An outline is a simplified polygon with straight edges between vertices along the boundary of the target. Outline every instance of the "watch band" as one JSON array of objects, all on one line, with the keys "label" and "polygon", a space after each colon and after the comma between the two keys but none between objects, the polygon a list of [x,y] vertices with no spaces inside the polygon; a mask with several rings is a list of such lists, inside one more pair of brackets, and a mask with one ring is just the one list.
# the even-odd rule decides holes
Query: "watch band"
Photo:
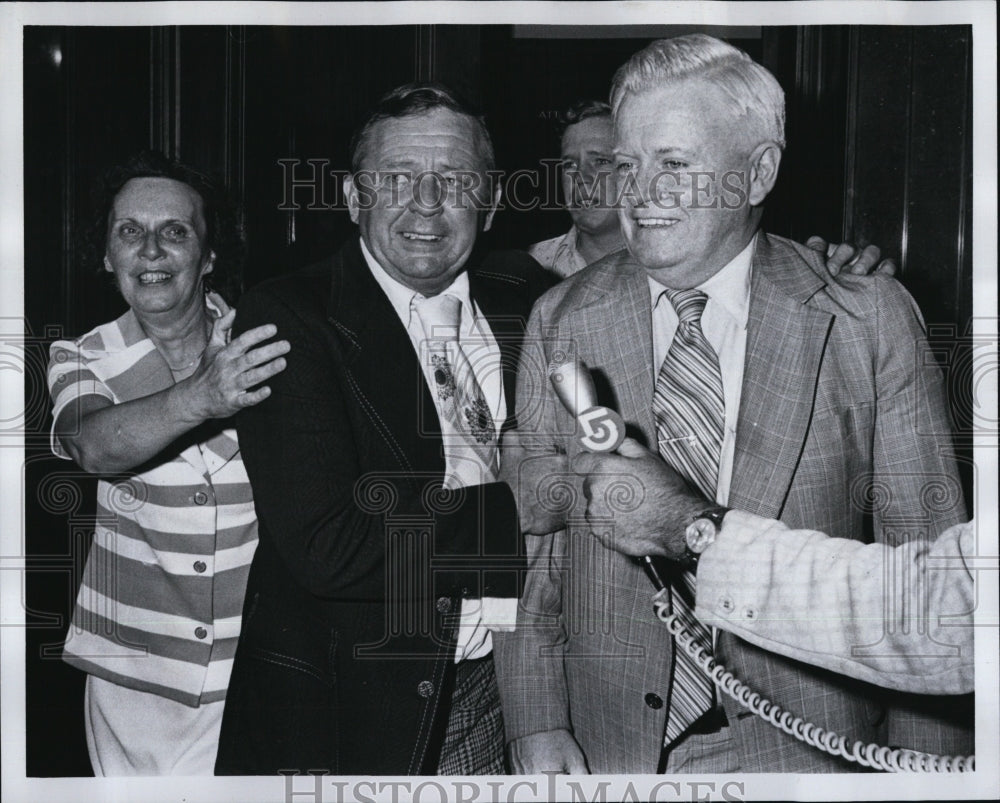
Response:
[{"label": "watch band", "polygon": [[717,531],[721,530],[723,520],[731,509],[723,506],[714,506],[699,513],[695,518],[700,519],[704,518],[710,520],[715,526]]},{"label": "watch band", "polygon": [[694,552],[689,546],[685,545],[685,551],[678,561],[677,561],[682,570],[687,571],[695,575],[697,574],[697,569],[700,558],[700,553]]}]

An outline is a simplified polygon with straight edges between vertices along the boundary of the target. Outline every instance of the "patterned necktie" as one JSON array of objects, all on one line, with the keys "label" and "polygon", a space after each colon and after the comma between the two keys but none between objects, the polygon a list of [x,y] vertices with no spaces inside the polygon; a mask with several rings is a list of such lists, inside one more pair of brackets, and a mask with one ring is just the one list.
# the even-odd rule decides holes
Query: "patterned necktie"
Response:
[{"label": "patterned necktie", "polygon": [[[469,362],[459,344],[459,327],[461,316],[461,301],[454,295],[440,294],[428,298],[414,297],[412,305],[421,322],[425,336],[424,359],[429,359],[433,381],[431,391],[439,411],[462,436],[462,446],[471,450],[487,471],[489,480],[496,479],[498,454],[496,432],[492,413]],[[462,459],[451,443],[447,446],[452,459]]]},{"label": "patterned necktie", "polygon": [[[680,318],[677,330],[657,377],[652,404],[661,457],[708,499],[715,501],[724,425],[724,398],[718,357],[702,332],[701,317],[708,298],[702,291],[692,290],[664,291]],[[675,648],[674,672],[663,747],[671,745],[713,705],[713,683],[683,649]],[[695,578],[688,572],[677,572],[671,587],[671,608],[706,649],[711,649],[711,632],[693,617]]]}]

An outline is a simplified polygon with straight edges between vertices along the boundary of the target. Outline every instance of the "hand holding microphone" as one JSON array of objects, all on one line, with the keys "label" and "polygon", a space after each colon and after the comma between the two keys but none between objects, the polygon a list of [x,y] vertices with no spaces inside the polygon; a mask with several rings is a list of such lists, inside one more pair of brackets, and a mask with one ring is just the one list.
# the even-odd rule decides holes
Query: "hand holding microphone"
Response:
[{"label": "hand holding microphone", "polygon": [[657,455],[650,452],[634,439],[626,438],[616,453],[582,453],[573,460],[573,471],[584,476],[584,493],[588,501],[586,517],[592,523],[613,521],[613,532],[596,526],[595,534],[606,547],[633,557],[663,556],[672,560],[680,560],[686,553],[687,543],[685,533],[687,524],[710,504],[691,490],[685,481]]}]

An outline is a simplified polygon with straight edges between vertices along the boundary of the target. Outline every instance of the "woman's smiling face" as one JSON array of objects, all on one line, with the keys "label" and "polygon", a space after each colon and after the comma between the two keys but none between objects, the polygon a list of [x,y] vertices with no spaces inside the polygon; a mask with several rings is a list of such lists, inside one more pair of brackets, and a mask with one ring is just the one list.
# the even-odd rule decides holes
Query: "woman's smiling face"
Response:
[{"label": "woman's smiling face", "polygon": [[153,314],[187,310],[193,304],[202,304],[202,277],[212,270],[214,256],[207,247],[207,231],[201,196],[190,186],[170,178],[142,177],[129,180],[115,198],[109,218],[106,244],[105,269],[113,273],[120,291],[130,307],[139,313]]}]

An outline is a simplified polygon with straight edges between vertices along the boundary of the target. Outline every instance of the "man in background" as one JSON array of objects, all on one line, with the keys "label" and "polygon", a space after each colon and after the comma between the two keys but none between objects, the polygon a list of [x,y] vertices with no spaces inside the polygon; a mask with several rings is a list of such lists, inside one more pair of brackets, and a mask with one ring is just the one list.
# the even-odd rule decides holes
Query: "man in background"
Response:
[{"label": "man in background", "polygon": [[566,278],[601,258],[624,248],[615,203],[615,180],[612,164],[613,136],[611,110],[607,103],[595,100],[583,100],[574,104],[559,117],[562,130],[560,139],[561,149],[560,157],[561,185],[566,209],[574,223],[567,233],[528,247],[528,253],[542,265],[560,278]]}]

